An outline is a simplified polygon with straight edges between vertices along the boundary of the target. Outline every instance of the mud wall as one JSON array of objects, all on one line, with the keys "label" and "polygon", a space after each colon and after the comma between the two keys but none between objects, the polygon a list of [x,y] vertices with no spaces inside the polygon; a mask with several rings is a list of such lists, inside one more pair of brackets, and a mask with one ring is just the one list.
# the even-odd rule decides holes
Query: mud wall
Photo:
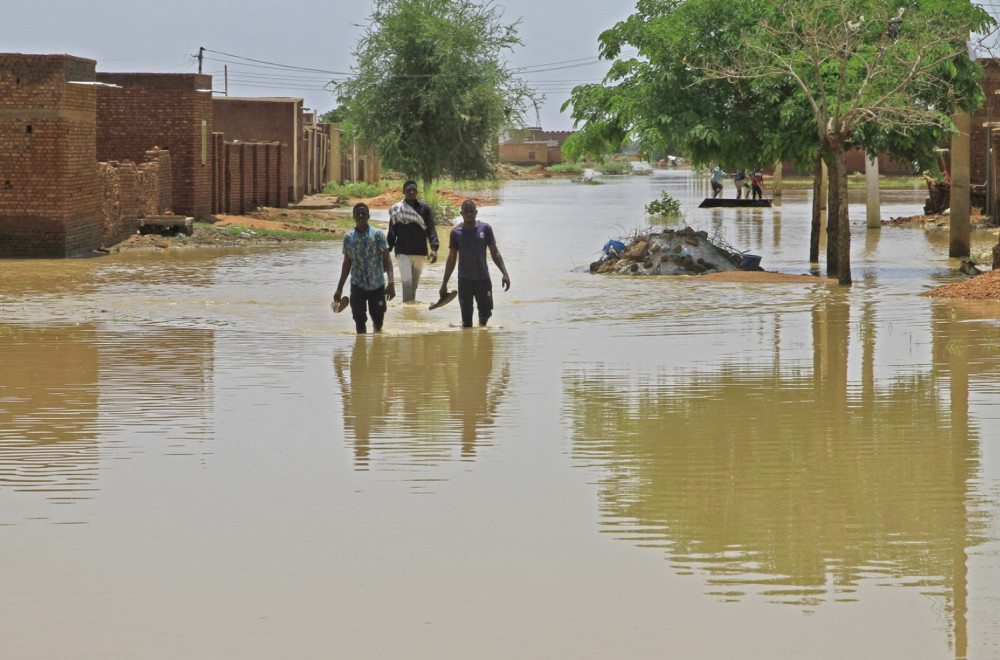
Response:
[{"label": "mud wall", "polygon": [[97,80],[105,84],[97,88],[97,159],[103,161],[125,161],[142,162],[146,149],[156,148],[170,151],[172,172],[172,199],[174,212],[198,218],[208,217],[211,212],[212,171],[210,159],[212,126],[211,76],[199,74],[153,74],[97,73]]},{"label": "mud wall", "polygon": [[64,55],[0,54],[0,256],[62,257],[88,253],[99,245],[101,230],[101,195],[94,144],[95,128],[95,61]]},{"label": "mud wall", "polygon": [[171,167],[169,151],[154,150],[147,153],[145,162],[138,164],[128,161],[115,161],[98,164],[103,190],[102,210],[103,218],[102,244],[109,247],[127,238],[136,232],[138,218],[162,214],[171,209]]},{"label": "mud wall", "polygon": [[225,142],[222,133],[214,133],[212,142],[213,160],[212,213],[217,214],[246,214],[261,206],[280,207],[288,206],[290,150],[287,144],[272,142]]}]

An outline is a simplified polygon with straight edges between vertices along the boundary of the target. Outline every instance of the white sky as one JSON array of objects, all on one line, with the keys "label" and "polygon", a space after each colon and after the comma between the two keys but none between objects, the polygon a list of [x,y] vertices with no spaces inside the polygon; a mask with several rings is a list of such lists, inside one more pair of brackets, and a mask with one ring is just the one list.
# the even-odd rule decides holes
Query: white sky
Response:
[{"label": "white sky", "polygon": [[[202,71],[213,75],[213,90],[224,91],[224,67],[228,67],[230,96],[288,96],[305,98],[305,106],[323,113],[335,107],[335,96],[322,88],[329,79],[341,80],[353,64],[353,52],[373,7],[367,0],[287,0],[281,3],[244,3],[215,0],[1,0],[0,5],[0,52],[55,54],[64,53],[96,60],[98,72],[197,73],[196,54],[200,46],[208,50]],[[633,12],[635,0],[498,0],[506,24],[521,18],[519,33],[524,45],[508,56],[512,67],[526,67],[520,76],[548,98],[541,109],[541,125],[548,130],[571,130],[572,119],[558,110],[575,84],[600,81],[609,65],[597,59],[599,34]],[[267,68],[248,59],[286,66]]]}]

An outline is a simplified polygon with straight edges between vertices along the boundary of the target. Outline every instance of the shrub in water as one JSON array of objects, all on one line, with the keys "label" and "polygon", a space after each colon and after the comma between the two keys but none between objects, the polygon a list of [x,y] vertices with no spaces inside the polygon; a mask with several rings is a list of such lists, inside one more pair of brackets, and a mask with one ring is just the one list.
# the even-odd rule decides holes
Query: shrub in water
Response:
[{"label": "shrub in water", "polygon": [[681,205],[679,201],[671,196],[667,191],[662,191],[660,199],[651,201],[645,208],[647,215],[654,216],[675,216],[680,214],[681,210]]}]

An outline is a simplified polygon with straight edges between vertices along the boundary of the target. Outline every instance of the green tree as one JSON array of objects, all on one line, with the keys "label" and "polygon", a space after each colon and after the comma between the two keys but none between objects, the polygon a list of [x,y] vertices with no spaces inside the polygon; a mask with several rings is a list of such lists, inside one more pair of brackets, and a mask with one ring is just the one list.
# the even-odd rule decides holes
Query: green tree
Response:
[{"label": "green tree", "polygon": [[492,177],[496,144],[504,127],[522,125],[525,111],[535,103],[534,93],[506,65],[503,54],[521,44],[516,31],[517,23],[503,24],[500,11],[491,3],[481,5],[469,0],[376,0],[374,12],[354,54],[356,59],[350,78],[337,89],[346,115],[346,129],[362,141],[375,146],[384,164],[422,182],[426,191],[434,178],[447,174],[457,178],[479,179]]},{"label": "green tree", "polygon": [[345,119],[345,113],[342,106],[337,107],[319,116],[319,122],[330,123],[342,123]]},{"label": "green tree", "polygon": [[[572,108],[572,116],[581,130],[568,139],[563,151],[572,157],[585,153],[597,154],[612,151],[633,138],[646,150],[654,153],[672,148],[700,167],[718,161],[726,170],[779,160],[812,159],[817,149],[806,106],[793,96],[791,80],[705,81],[705,75],[691,68],[685,58],[695,52],[729,53],[739,48],[741,31],[755,27],[759,16],[758,4],[739,0],[713,1],[640,0],[634,14],[600,35],[600,56],[614,62],[602,84],[577,86],[562,109]],[[621,57],[633,49],[638,52],[632,57]]]},{"label": "green tree", "polygon": [[953,127],[951,115],[956,108],[971,109],[981,102],[980,69],[966,54],[965,42],[970,32],[980,31],[992,21],[984,11],[961,0],[886,1],[882,0],[794,0],[772,4],[746,0],[639,0],[635,14],[601,35],[601,55],[615,60],[626,47],[638,48],[638,57],[614,62],[603,87],[585,86],[573,90],[573,118],[586,122],[574,146],[601,144],[633,133],[648,143],[671,141],[697,165],[716,160],[726,168],[738,163],[794,160],[814,163],[821,154],[830,167],[831,197],[827,273],[845,284],[851,283],[845,157],[850,146],[861,145],[871,154],[886,150],[899,157],[933,163],[931,151]]},{"label": "green tree", "polygon": [[957,110],[970,111],[982,104],[981,67],[968,57],[967,43],[970,33],[984,30],[994,22],[983,9],[961,0],[935,0],[888,2],[881,0],[797,0],[767,7],[755,29],[741,32],[739,48],[723,59],[714,54],[696,53],[687,62],[708,80],[742,81],[765,80],[793,81],[797,98],[804,100],[811,113],[821,154],[829,167],[830,201],[828,228],[827,272],[845,286],[851,284],[846,155],[852,146],[861,145],[870,155],[886,150],[930,162],[932,149],[954,128],[952,117]]}]

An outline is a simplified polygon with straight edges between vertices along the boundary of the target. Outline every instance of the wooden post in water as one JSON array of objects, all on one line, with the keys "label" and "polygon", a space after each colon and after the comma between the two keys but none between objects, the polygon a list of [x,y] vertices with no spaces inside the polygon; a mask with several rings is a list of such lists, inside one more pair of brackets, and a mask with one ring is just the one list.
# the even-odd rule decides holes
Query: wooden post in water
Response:
[{"label": "wooden post in water", "polygon": [[783,165],[782,161],[779,160],[774,163],[773,172],[772,191],[771,198],[780,198],[782,195],[782,175]]},{"label": "wooden post in water", "polygon": [[866,158],[866,179],[867,225],[868,229],[881,227],[880,207],[879,196],[879,168],[877,156],[871,157]]},{"label": "wooden post in water", "polygon": [[970,140],[971,118],[968,113],[960,112],[953,116],[958,132],[952,137],[951,150],[950,224],[949,257],[961,258],[970,256],[971,231],[970,226]]}]

